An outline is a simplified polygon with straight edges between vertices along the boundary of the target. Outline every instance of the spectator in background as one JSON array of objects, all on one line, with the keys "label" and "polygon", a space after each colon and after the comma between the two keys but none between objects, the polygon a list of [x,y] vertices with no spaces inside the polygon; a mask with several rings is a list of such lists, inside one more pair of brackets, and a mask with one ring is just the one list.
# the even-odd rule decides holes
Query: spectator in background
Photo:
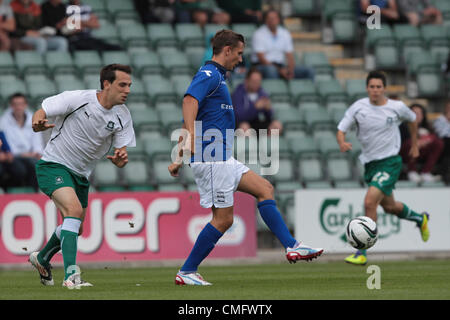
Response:
[{"label": "spectator in background", "polygon": [[436,119],[433,124],[434,129],[437,136],[443,140],[444,144],[444,149],[441,155],[440,164],[441,169],[441,173],[444,179],[448,183],[450,183],[450,99],[446,105],[443,114]]},{"label": "spectator in background", "polygon": [[[415,159],[409,156],[408,151],[411,146],[411,139],[404,126],[401,126],[402,140],[403,141],[400,153],[404,161],[407,165],[407,173],[409,181],[419,182],[423,181],[428,182],[438,181],[441,177],[432,175],[432,171],[437,163],[443,150],[443,141],[438,137],[437,137],[428,121],[426,109],[421,105],[416,103],[410,106],[411,110],[416,113],[416,121],[418,125],[418,137],[419,157]],[[422,162],[423,164],[420,171],[418,168],[418,162]]]},{"label": "spectator in background", "polygon": [[26,98],[22,93],[15,93],[9,99],[9,107],[0,119],[0,127],[3,131],[10,147],[12,154],[18,159],[17,168],[20,172],[19,176],[25,177],[25,185],[30,186],[37,190],[38,188],[35,171],[35,164],[41,157],[43,150],[43,141],[40,133],[36,134],[31,127],[32,119],[32,113],[28,110],[28,106]]},{"label": "spectator in background", "polygon": [[193,22],[199,24],[202,28],[208,23],[220,24],[227,25],[230,23],[230,15],[226,12],[218,7],[215,0],[178,0],[175,5],[176,13],[177,17],[177,21],[183,23],[188,23]]},{"label": "spectator in background", "polygon": [[37,51],[42,54],[48,50],[67,51],[68,47],[68,42],[64,37],[56,36],[56,31],[48,28],[43,28],[42,21],[42,14],[41,7],[32,0],[12,0],[10,5],[14,13],[14,17],[16,22],[16,29],[12,36],[20,39],[20,41],[32,46]]},{"label": "spectator in background", "polygon": [[406,16],[408,20],[411,25],[418,26],[422,24],[442,24],[443,20],[442,13],[436,8],[431,4],[430,0],[397,0],[397,3],[399,10],[400,15]]},{"label": "spectator in background", "polygon": [[400,15],[398,9],[396,0],[360,0],[359,3],[361,23],[366,23],[366,21],[369,16],[367,13],[367,8],[372,5],[378,6],[380,8],[381,18],[381,23],[386,23],[390,24],[395,23],[407,23],[408,21],[406,17]]},{"label": "spectator in background", "polygon": [[[69,30],[63,27],[62,31],[69,41],[69,47],[71,51],[80,50],[96,50],[101,52],[104,51],[115,51],[122,50],[122,47],[118,45],[109,43],[101,39],[92,36],[92,30],[100,28],[100,23],[97,16],[92,11],[91,7],[88,5],[82,4],[80,0],[69,0],[69,5],[80,6],[80,16],[81,20],[80,29],[74,30]],[[62,21],[66,21],[68,17],[76,13],[68,6],[67,9],[64,5],[64,15],[62,10],[58,10],[59,19]],[[52,0],[55,2],[60,2],[60,0]],[[49,23],[53,23],[50,20]]]},{"label": "spectator in background", "polygon": [[4,132],[0,131],[0,186],[4,191],[8,191],[8,188],[13,187],[18,187],[25,186],[27,178],[26,173],[23,169],[23,165],[21,161],[12,154],[11,149],[6,139]]},{"label": "spectator in background", "polygon": [[248,0],[244,1],[240,0],[217,0],[217,4],[231,16],[232,23],[253,23],[257,24],[261,23],[262,19],[262,0]]},{"label": "spectator in background", "polygon": [[11,44],[10,33],[15,31],[15,21],[13,12],[11,8],[8,4],[3,3],[3,0],[0,0],[0,51],[9,51],[11,48]]},{"label": "spectator in background", "polygon": [[314,72],[311,68],[295,65],[294,49],[291,35],[289,31],[280,25],[280,14],[274,9],[265,12],[263,19],[264,24],[256,30],[252,38],[252,63],[256,65],[265,78],[283,78],[287,80],[294,78],[303,78],[314,79]]},{"label": "spectator in background", "polygon": [[251,68],[247,74],[244,82],[237,86],[232,96],[232,100],[236,118],[237,127],[244,130],[245,133],[251,128],[255,129],[258,134],[258,129],[268,129],[268,135],[273,130],[278,128],[280,135],[282,130],[282,124],[273,118],[273,112],[271,102],[269,96],[261,86],[262,80],[262,74],[257,68]]},{"label": "spectator in background", "polygon": [[139,14],[143,24],[154,23],[170,23],[174,22],[175,18],[175,13],[174,8],[175,0],[133,0],[136,10]]}]

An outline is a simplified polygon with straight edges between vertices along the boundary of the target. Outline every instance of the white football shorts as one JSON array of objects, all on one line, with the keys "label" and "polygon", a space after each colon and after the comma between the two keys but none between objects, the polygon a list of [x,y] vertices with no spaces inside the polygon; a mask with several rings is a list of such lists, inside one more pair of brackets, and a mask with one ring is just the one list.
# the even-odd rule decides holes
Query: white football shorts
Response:
[{"label": "white football shorts", "polygon": [[251,170],[246,166],[232,157],[228,159],[229,160],[216,162],[195,162],[190,164],[198,189],[200,196],[200,205],[205,208],[210,208],[214,206],[218,208],[225,208],[233,206],[234,202],[234,193],[236,190],[243,174]]}]

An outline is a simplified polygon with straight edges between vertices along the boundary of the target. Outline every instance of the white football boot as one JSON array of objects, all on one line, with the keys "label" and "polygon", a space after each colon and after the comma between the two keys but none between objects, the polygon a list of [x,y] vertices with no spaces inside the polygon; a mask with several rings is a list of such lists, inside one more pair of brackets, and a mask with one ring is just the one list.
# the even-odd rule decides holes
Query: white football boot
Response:
[{"label": "white football boot", "polygon": [[48,266],[44,266],[40,264],[37,258],[37,256],[39,252],[32,252],[30,255],[28,260],[34,268],[36,268],[39,273],[40,277],[40,282],[44,285],[49,286],[53,286],[54,282],[52,277],[51,268],[52,268],[51,264],[48,264]]},{"label": "white football boot", "polygon": [[67,279],[63,281],[62,286],[65,287],[66,287],[71,290],[74,289],[81,289],[81,287],[89,287],[93,286],[92,284],[81,279],[80,273],[75,273],[71,275],[70,275]]},{"label": "white football boot", "polygon": [[179,271],[176,276],[175,280],[175,284],[178,285],[200,285],[207,286],[212,285],[212,284],[204,280],[203,278],[198,272],[186,273]]},{"label": "white football boot", "polygon": [[319,256],[323,253],[323,249],[321,248],[313,248],[304,244],[300,242],[298,245],[293,248],[289,248],[289,246],[286,250],[286,256],[287,260],[291,263],[296,263],[297,260],[305,260],[310,261],[315,258]]}]

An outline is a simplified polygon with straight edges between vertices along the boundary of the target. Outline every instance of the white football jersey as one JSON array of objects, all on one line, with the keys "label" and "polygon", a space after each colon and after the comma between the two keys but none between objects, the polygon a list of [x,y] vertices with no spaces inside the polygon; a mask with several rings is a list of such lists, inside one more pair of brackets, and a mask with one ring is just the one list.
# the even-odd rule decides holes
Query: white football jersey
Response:
[{"label": "white football jersey", "polygon": [[64,165],[78,174],[87,178],[91,175],[97,161],[107,155],[111,147],[120,148],[125,146],[132,147],[136,145],[132,120],[128,108],[124,105],[116,105],[108,110],[99,103],[96,90],[77,90],[63,92],[57,95],[46,98],[42,103],[42,108],[45,112],[47,117],[53,119],[55,126],[52,130],[50,139],[47,144],[42,158],[44,161],[55,162]]},{"label": "white football jersey", "polygon": [[388,99],[386,105],[378,106],[371,104],[369,98],[364,98],[357,101],[348,108],[343,118],[338,125],[338,131],[346,132],[354,125],[356,125],[357,131],[357,137],[362,146],[362,152],[359,159],[364,164],[374,160],[384,159],[398,154],[401,146],[401,140],[399,126],[403,121],[413,122],[416,118],[416,114],[401,101]]}]

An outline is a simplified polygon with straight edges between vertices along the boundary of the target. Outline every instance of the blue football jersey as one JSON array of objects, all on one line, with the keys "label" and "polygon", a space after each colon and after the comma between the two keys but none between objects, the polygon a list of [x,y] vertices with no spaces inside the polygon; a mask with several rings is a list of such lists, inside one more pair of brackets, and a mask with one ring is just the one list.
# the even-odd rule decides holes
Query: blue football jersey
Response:
[{"label": "blue football jersey", "polygon": [[197,72],[186,92],[185,95],[190,95],[198,101],[198,113],[196,118],[195,133],[196,136],[195,147],[196,152],[191,161],[196,162],[224,161],[232,157],[235,125],[235,117],[230,94],[226,82],[226,69],[219,64],[213,61],[208,61]]}]

